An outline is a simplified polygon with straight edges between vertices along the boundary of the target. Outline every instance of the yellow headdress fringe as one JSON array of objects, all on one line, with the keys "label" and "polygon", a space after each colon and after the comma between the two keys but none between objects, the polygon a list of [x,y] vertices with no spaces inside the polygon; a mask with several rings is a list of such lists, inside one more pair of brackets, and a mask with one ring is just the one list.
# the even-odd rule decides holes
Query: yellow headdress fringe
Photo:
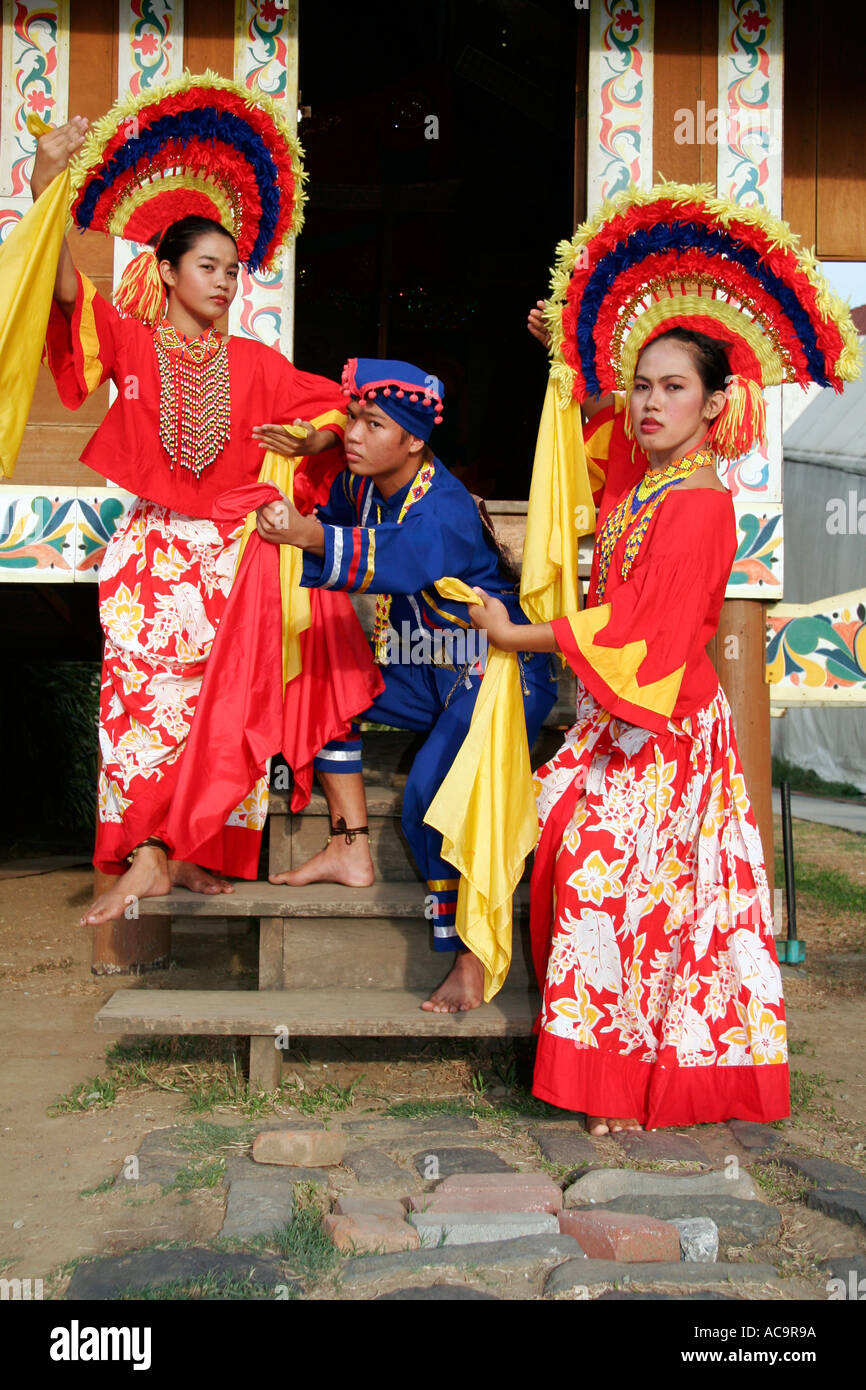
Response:
[{"label": "yellow headdress fringe", "polygon": [[739,459],[766,440],[766,406],[759,384],[753,380],[739,375],[733,375],[727,380],[725,404],[713,424],[710,434],[710,443],[715,452],[724,459],[733,460]]},{"label": "yellow headdress fringe", "polygon": [[165,315],[167,304],[167,292],[159,272],[158,263],[154,251],[148,249],[135,256],[125,268],[114,295],[114,302],[119,312],[123,315],[137,319],[149,327],[155,327]]}]

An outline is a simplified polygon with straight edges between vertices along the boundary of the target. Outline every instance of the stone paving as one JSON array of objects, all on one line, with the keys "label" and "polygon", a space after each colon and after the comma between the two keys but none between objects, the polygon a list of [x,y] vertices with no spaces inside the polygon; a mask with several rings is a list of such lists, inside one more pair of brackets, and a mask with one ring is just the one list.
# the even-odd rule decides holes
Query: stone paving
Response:
[{"label": "stone paving", "polygon": [[[135,1252],[78,1265],[66,1292],[67,1299],[110,1299],[125,1291],[208,1280],[210,1288],[228,1287],[225,1297],[365,1299],[592,1299],[604,1297],[751,1298],[826,1297],[827,1280],[857,1289],[866,1262],[850,1232],[866,1225],[866,1175],[844,1165],[785,1151],[779,1132],[747,1123],[591,1139],[577,1117],[507,1126],[497,1135],[475,1117],[443,1114],[417,1120],[378,1113],[351,1120],[258,1119],[244,1129],[211,1127],[227,1153],[222,1180],[226,1211],[218,1247]],[[839,1227],[838,1254],[811,1269],[811,1287],[780,1274],[780,1213],[767,1200],[759,1179],[767,1163],[804,1183],[803,1205],[833,1218]],[[168,1190],[191,1165],[183,1127],[149,1132],[138,1150],[138,1181]],[[321,1254],[319,1267],[299,1259],[291,1233],[302,1226]],[[115,1186],[129,1181],[129,1172],[119,1173]]]}]

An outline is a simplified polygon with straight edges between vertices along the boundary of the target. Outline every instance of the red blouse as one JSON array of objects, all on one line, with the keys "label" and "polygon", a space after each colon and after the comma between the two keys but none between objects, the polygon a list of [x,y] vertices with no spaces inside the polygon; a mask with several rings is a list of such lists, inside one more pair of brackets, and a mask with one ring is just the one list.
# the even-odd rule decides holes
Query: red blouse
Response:
[{"label": "red blouse", "polygon": [[[704,649],[716,631],[737,544],[733,503],[729,492],[673,487],[660,500],[626,578],[621,573],[630,527],[619,537],[611,557],[602,603],[599,599],[599,548],[596,544],[586,609],[553,621],[558,645],[578,677],[605,709],[631,723],[658,733],[664,731],[670,718],[681,719],[696,712],[715,696],[719,679]],[[612,406],[594,416],[586,432],[586,453],[605,480],[597,495],[599,508],[597,534],[611,510],[640,481],[649,463],[646,454],[624,435],[623,414]]]},{"label": "red blouse", "polygon": [[[258,480],[264,452],[252,436],[252,427],[265,423],[290,423],[298,417],[333,431],[342,440],[345,421],[343,397],[337,383],[298,370],[277,351],[249,338],[229,337],[230,437],[218,458],[198,476],[185,467],[175,467],[162,445],[159,428],[161,383],[152,332],[139,321],[122,317],[85,276],[79,275],[79,294],[71,321],[53,303],[47,331],[45,357],[63,404],[74,410],[109,377],[119,393],[80,458],[90,467],[128,490],[186,515],[212,519],[218,495]],[[341,449],[335,448],[305,459],[296,472],[296,503],[303,512],[327,500],[331,482],[344,463]]]}]

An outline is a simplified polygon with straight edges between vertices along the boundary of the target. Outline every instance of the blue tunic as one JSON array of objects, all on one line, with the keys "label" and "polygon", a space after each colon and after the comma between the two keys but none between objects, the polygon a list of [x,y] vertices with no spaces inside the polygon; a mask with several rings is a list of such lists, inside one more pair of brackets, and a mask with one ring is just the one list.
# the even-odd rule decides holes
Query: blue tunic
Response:
[{"label": "blue tunic", "polygon": [[[470,626],[468,605],[441,600],[434,581],[452,576],[501,599],[514,622],[527,623],[514,587],[501,570],[498,554],[484,527],[472,494],[436,459],[391,498],[384,499],[371,479],[356,477],[347,468],[334,482],[327,505],[316,513],[324,528],[324,555],[304,554],[302,585],[391,595],[389,640],[381,655],[385,689],[363,717],[369,721],[429,733],[414,761],[404,795],[402,825],[419,869],[428,882],[427,914],[433,921],[435,947],[444,950],[459,948],[454,922],[459,877],[442,855],[441,834],[424,824],[424,816],[468,732],[486,661],[486,640]],[[538,653],[520,653],[528,737],[531,746],[556,698],[556,685],[549,656]],[[318,771],[358,771],[361,762],[356,742],[329,744],[315,761]],[[400,522],[399,518],[410,493],[414,495]]]}]

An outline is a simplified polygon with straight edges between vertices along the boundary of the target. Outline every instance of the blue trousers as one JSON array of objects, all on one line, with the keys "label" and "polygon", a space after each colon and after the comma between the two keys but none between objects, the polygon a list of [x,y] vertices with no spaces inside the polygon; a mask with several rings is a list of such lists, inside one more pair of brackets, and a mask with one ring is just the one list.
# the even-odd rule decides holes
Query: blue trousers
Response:
[{"label": "blue trousers", "polygon": [[[416,756],[405,788],[401,825],[418,868],[428,885],[425,913],[433,921],[434,948],[443,951],[465,950],[456,933],[455,920],[459,876],[453,866],[442,857],[442,835],[423,821],[467,734],[483,676],[475,668],[456,670],[428,663],[416,665],[405,663],[381,667],[386,688],[360,718],[368,721],[428,734]],[[531,747],[556,699],[556,682],[550,657],[543,654],[520,655],[527,737]],[[354,729],[350,739],[327,744],[315,761],[316,770],[334,773],[362,771],[360,737]]]}]

